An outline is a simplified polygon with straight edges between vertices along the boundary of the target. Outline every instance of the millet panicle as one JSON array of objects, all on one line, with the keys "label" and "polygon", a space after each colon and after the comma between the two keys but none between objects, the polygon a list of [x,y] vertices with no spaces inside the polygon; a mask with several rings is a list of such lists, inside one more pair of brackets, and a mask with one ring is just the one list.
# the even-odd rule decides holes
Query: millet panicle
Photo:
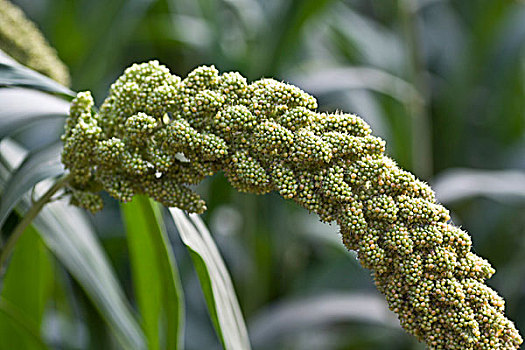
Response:
[{"label": "millet panicle", "polygon": [[21,9],[7,0],[0,0],[0,49],[20,63],[33,69],[64,85],[69,86],[70,82],[69,72],[66,66],[59,58],[55,50],[48,43],[35,24],[28,19]]},{"label": "millet panicle", "polygon": [[318,113],[316,99],[294,86],[271,79],[263,79],[250,83],[238,73],[220,73],[212,66],[198,67],[182,80],[156,61],[131,66],[113,85],[98,114],[93,111],[94,102],[89,92],[80,92],[72,104],[64,136],[63,162],[74,177],[69,188],[73,204],[95,211],[102,209],[102,201],[96,193],[103,189],[120,201],[130,201],[135,194],[144,193],[163,204],[198,213],[207,210],[204,201],[188,187],[221,170],[238,191],[260,194],[277,191],[283,196],[318,214],[322,221],[339,223],[343,242],[349,249],[356,250],[361,264],[372,271],[377,287],[385,296],[391,309],[398,314],[401,326],[433,349],[518,349],[522,340],[513,323],[504,316],[504,300],[483,282],[495,272],[489,263],[471,252],[471,239],[467,233],[451,224],[448,211],[438,203],[428,185],[397,166],[385,153],[385,141],[373,136],[367,123],[352,113]]}]

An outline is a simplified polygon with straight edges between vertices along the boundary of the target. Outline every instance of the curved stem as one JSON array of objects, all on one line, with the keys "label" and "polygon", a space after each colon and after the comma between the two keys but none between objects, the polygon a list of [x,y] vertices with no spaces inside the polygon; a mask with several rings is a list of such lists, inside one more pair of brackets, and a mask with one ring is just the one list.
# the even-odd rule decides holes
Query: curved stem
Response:
[{"label": "curved stem", "polygon": [[41,198],[34,202],[33,205],[23,217],[22,219],[15,228],[9,237],[5,245],[0,253],[0,275],[3,275],[4,265],[11,253],[18,240],[26,229],[43,208],[51,199],[53,195],[66,185],[70,178],[70,175],[65,175],[56,181]]}]

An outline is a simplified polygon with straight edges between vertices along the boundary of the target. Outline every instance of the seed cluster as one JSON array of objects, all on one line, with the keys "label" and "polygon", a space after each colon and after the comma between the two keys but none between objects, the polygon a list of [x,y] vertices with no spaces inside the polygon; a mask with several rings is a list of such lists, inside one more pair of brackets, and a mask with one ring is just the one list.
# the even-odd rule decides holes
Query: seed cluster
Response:
[{"label": "seed cluster", "polygon": [[21,63],[47,76],[64,85],[69,86],[70,79],[67,67],[61,62],[53,48],[49,46],[47,42],[36,26],[26,17],[22,10],[7,0],[0,0],[0,49]]},{"label": "seed cluster", "polygon": [[80,93],[73,103],[64,136],[63,162],[75,177],[70,189],[73,203],[95,211],[100,209],[102,202],[95,192],[104,189],[119,200],[128,201],[137,193],[145,193],[164,204],[199,213],[206,209],[205,204],[188,186],[222,169],[233,186],[241,191],[260,194],[275,191],[319,215],[322,221],[339,223],[344,244],[357,252],[361,265],[372,270],[378,289],[385,295],[391,309],[398,314],[402,326],[433,349],[517,349],[523,341],[513,323],[504,316],[504,300],[483,282],[495,272],[489,263],[471,252],[471,239],[467,233],[449,223],[449,212],[436,202],[433,192],[428,185],[398,167],[393,160],[384,155],[385,141],[371,135],[370,127],[357,115],[340,113],[330,114],[316,112],[316,99],[296,87],[269,78],[249,83],[238,73],[220,73],[213,67],[199,67],[182,80],[156,61],[131,66],[113,85],[98,114],[92,111],[93,101],[89,93]]}]

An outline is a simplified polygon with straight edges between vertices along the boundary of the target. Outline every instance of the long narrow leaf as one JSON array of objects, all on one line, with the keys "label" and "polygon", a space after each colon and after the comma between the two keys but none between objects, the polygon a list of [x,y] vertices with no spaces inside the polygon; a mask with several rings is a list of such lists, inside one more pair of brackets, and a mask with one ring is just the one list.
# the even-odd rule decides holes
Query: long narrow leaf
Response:
[{"label": "long narrow leaf", "polygon": [[[13,305],[6,300],[0,297],[0,314],[5,316],[9,320],[11,321],[13,326],[17,327],[17,329],[24,333],[28,338],[32,340],[32,344],[34,344],[36,349],[47,349],[47,347],[40,337],[39,331],[37,326],[31,322],[31,320],[25,317],[25,315]],[[9,347],[5,349],[13,349]],[[3,340],[5,345],[7,343]]]},{"label": "long narrow leaf", "polygon": [[62,147],[61,143],[56,143],[33,153],[28,154],[22,163],[11,175],[6,183],[5,190],[2,195],[0,201],[0,228],[11,211],[26,192],[41,181],[47,178],[63,174],[64,170],[63,166],[60,160],[60,155]]},{"label": "long narrow leaf", "polygon": [[170,207],[170,213],[173,218],[182,240],[190,251],[203,291],[213,323],[225,349],[230,350],[251,349],[245,324],[229,274],[210,233],[197,215],[190,215],[191,222],[180,209]]},{"label": "long narrow leaf", "polygon": [[[53,280],[53,273],[50,255],[38,234],[33,228],[29,227],[21,237],[17,244],[3,281],[1,297],[15,307],[40,331],[42,320],[46,304],[50,296]],[[41,349],[40,345],[28,338],[26,332],[20,332],[10,319],[3,314],[0,318],[0,339],[6,339],[0,343],[0,349]]]},{"label": "long narrow leaf", "polygon": [[[118,11],[112,16],[100,17],[109,19],[109,21],[99,21],[97,30],[93,30],[92,44],[87,55],[83,55],[84,59],[81,64],[81,68],[83,72],[81,79],[84,78],[81,82],[82,86],[98,84],[101,76],[111,76],[113,69],[121,69],[120,64],[116,64],[122,57],[124,51],[122,49],[129,41],[133,36],[139,24],[146,14],[149,7],[155,1],[151,0],[130,0],[126,1],[113,3],[118,5]],[[108,8],[107,3],[101,2],[102,6]],[[105,56],[103,60],[98,59]]]},{"label": "long narrow leaf", "polygon": [[49,248],[82,286],[125,349],[145,349],[144,337],[134,317],[131,309],[117,280],[106,256],[101,247],[91,226],[84,216],[82,211],[61,201],[57,201],[48,205],[35,220],[34,224]]},{"label": "long narrow leaf", "polygon": [[1,50],[0,51],[0,86],[9,87],[23,87],[54,93],[72,98],[76,95],[74,92],[49,78],[18,63],[13,59]]},{"label": "long narrow leaf", "polygon": [[370,17],[361,14],[353,10],[354,7],[342,2],[338,2],[333,8],[330,16],[332,20],[328,22],[333,31],[340,34],[342,41],[340,47],[353,51],[353,55],[357,56],[359,62],[391,72],[400,72],[406,63],[406,53],[401,40],[397,31],[393,31]]},{"label": "long narrow leaf", "polygon": [[17,130],[31,125],[31,123],[52,118],[65,118],[68,114],[69,106],[69,102],[54,95],[35,90],[22,88],[0,88],[0,140]]},{"label": "long narrow leaf", "polygon": [[343,67],[341,68],[331,68],[316,72],[309,75],[290,79],[295,83],[315,95],[321,95],[349,89],[364,89],[382,93],[396,99],[405,105],[414,97],[422,99],[418,91],[410,84],[404,80],[385,71],[369,67]]},{"label": "long narrow leaf", "polygon": [[518,170],[494,170],[462,169],[451,169],[438,175],[433,181],[432,186],[436,193],[437,198],[440,202],[447,203],[463,200],[478,196],[483,196],[498,200],[525,200],[525,172]]},{"label": "long narrow leaf", "polygon": [[290,48],[293,48],[299,38],[306,23],[322,15],[336,1],[332,0],[303,0],[294,2],[282,2],[282,6],[280,10],[285,10],[284,14],[280,14],[274,18],[282,18],[281,16],[285,16],[284,20],[279,20],[274,23],[273,29],[278,31],[268,31],[269,40],[276,42],[272,50],[268,67],[275,67],[286,57],[291,57]]},{"label": "long narrow leaf", "polygon": [[[173,252],[168,239],[157,204],[145,196],[135,196],[132,201],[121,205],[127,234],[135,292],[143,322],[143,328],[148,340],[148,349],[183,349],[183,341],[184,303],[180,280]],[[165,342],[160,341],[162,328],[165,330]]]},{"label": "long narrow leaf", "polygon": [[[56,201],[47,205],[35,219],[33,224],[47,246],[84,289],[104,319],[123,348],[133,350],[146,348],[144,336],[134,317],[133,313],[115,276],[108,259],[98,241],[92,227],[81,210],[75,207],[67,205],[64,201]],[[0,150],[5,161],[14,165],[18,160],[17,152],[11,141],[5,139]],[[25,212],[31,205],[30,197],[25,195],[16,208],[21,212]],[[0,189],[4,189],[9,175],[9,170],[0,166]]]},{"label": "long narrow leaf", "polygon": [[289,336],[293,333],[297,333],[327,327],[334,323],[341,322],[354,322],[378,324],[387,327],[401,330],[394,314],[390,312],[384,299],[377,295],[350,293],[344,294],[327,294],[281,302],[271,306],[257,315],[250,323],[250,332],[254,346],[267,348],[284,336]]}]

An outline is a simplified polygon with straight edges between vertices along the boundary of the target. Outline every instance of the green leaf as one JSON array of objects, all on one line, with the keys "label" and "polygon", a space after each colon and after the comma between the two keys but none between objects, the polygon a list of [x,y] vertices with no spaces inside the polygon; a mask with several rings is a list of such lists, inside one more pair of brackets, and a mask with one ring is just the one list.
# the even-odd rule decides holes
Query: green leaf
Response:
[{"label": "green leaf", "polygon": [[[20,238],[14,250],[13,255],[5,275],[2,288],[2,298],[18,309],[38,330],[41,326],[46,304],[49,298],[53,281],[53,270],[50,255],[38,234],[33,228],[29,227]],[[0,344],[0,349],[38,349],[42,347],[29,338],[25,332],[20,332],[6,315],[0,315],[0,339],[5,339]]]},{"label": "green leaf", "polygon": [[[120,344],[124,349],[137,350],[146,349],[144,336],[135,318],[132,310],[115,275],[106,255],[100,244],[92,227],[82,210],[67,204],[62,200],[47,204],[34,220],[33,225],[40,235],[47,246],[62,264],[83,288],[105,321]],[[14,142],[5,139],[0,150],[5,163],[3,167],[0,162],[0,190],[5,189],[10,169],[21,157],[20,151]],[[16,207],[19,212],[26,212],[31,205],[31,200],[26,194]]]},{"label": "green leaf", "polygon": [[75,278],[84,289],[121,344],[126,349],[145,349],[144,337],[112,269],[108,259],[98,241],[92,227],[81,210],[68,205],[61,200],[47,205],[35,220],[34,225],[40,233],[48,247]]},{"label": "green leaf", "polygon": [[402,79],[383,70],[367,67],[339,67],[321,70],[305,75],[292,78],[293,82],[307,91],[315,95],[324,95],[352,89],[364,89],[381,93],[391,97],[406,105],[415,98],[422,102],[423,98],[413,85]]},{"label": "green leaf", "polygon": [[13,59],[1,50],[0,51],[0,86],[9,87],[24,87],[57,94],[72,98],[76,96],[74,92],[60,84],[49,78],[18,63]]},{"label": "green leaf", "polygon": [[332,41],[334,45],[331,50],[336,56],[335,62],[341,62],[340,54],[344,55],[347,59],[346,61],[353,64],[361,64],[376,67],[394,73],[401,72],[405,66],[407,53],[403,46],[403,43],[397,31],[389,29],[380,22],[369,16],[366,16],[353,10],[354,7],[339,1],[332,9],[330,15],[331,21],[325,21],[334,33]]},{"label": "green leaf", "polygon": [[[308,22],[323,15],[323,13],[336,1],[332,0],[294,0],[296,1],[282,2],[279,15],[274,17],[279,19],[267,30],[268,40],[270,43],[274,43],[272,50],[268,56],[270,60],[267,65],[268,70],[281,65],[285,59],[294,57],[293,52],[300,40],[299,40],[304,28]],[[271,72],[264,72],[267,74]]]},{"label": "green leaf", "polygon": [[[28,340],[30,339],[35,349],[47,349],[47,347],[42,340],[39,333],[38,327],[28,318],[15,306],[8,301],[1,297],[0,298],[0,315],[5,316],[7,320],[9,320],[14,327],[27,336]],[[2,346],[7,345],[6,338],[2,338]],[[13,349],[9,347],[5,349]]]},{"label": "green leaf", "polygon": [[[82,86],[91,86],[100,84],[100,77],[107,77],[112,75],[114,71],[122,69],[121,60],[127,61],[131,58],[123,49],[134,36],[138,28],[144,28],[140,25],[142,20],[146,15],[150,6],[155,2],[152,0],[127,0],[129,1],[103,2],[92,5],[99,6],[100,11],[105,11],[103,16],[97,14],[96,19],[96,28],[90,28],[91,45],[89,45],[88,54],[84,55],[79,68],[82,72],[78,83]],[[101,61],[100,57],[105,57]]]},{"label": "green leaf", "polygon": [[[142,318],[143,329],[148,340],[148,349],[183,349],[184,321],[184,305],[183,294],[173,251],[169,242],[158,205],[148,197],[142,196],[135,196],[131,202],[121,204],[121,208],[127,233],[127,238],[130,254],[135,293]],[[161,334],[165,335],[165,342],[161,341]]]},{"label": "green leaf", "polygon": [[63,166],[60,160],[60,155],[62,148],[62,143],[56,143],[35,152],[28,154],[24,160],[17,169],[13,171],[9,179],[6,181],[5,190],[2,194],[0,201],[0,228],[11,211],[26,192],[42,180],[62,174],[64,170]]},{"label": "green leaf", "polygon": [[170,208],[169,210],[182,240],[189,250],[195,266],[207,304],[212,321],[225,349],[229,350],[238,349],[251,349],[245,324],[228,271],[211,235],[198,215],[190,214],[191,222],[180,209]]},{"label": "green leaf", "polygon": [[436,193],[438,201],[444,203],[451,203],[469,199],[473,197],[485,197],[508,203],[525,201],[525,173],[521,170],[488,170],[457,168],[452,168],[437,175],[432,182],[432,187]]},{"label": "green leaf", "polygon": [[394,314],[390,312],[384,299],[380,295],[368,293],[364,294],[358,293],[332,293],[282,301],[270,306],[259,313],[250,323],[250,329],[254,346],[258,348],[271,348],[276,346],[282,338],[298,334],[304,334],[309,331],[325,329],[337,322],[354,322],[374,324],[402,331]]},{"label": "green leaf", "polygon": [[5,88],[0,90],[0,104],[2,107],[0,110],[0,140],[3,138],[20,129],[31,125],[31,123],[49,119],[62,119],[68,116],[69,110],[69,102],[57,96],[35,90],[22,88]]}]

